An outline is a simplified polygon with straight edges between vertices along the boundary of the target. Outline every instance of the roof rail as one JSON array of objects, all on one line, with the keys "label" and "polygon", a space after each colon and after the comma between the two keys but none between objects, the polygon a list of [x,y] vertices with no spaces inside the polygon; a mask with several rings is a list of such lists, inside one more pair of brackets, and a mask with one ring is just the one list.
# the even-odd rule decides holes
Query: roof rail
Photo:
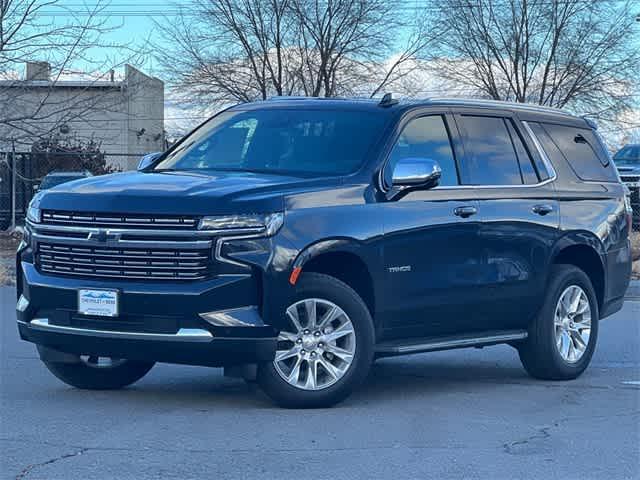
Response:
[{"label": "roof rail", "polygon": [[378,105],[385,108],[388,107],[395,105],[399,103],[399,100],[397,96],[392,93],[389,92],[384,94]]},{"label": "roof rail", "polygon": [[302,100],[318,98],[319,97],[298,96],[272,96],[267,99],[269,101],[277,101],[281,100],[285,101],[290,100]]},{"label": "roof rail", "polygon": [[445,97],[432,97],[428,99],[431,101],[442,101],[463,104],[461,103],[480,105],[489,107],[492,106],[501,107],[510,106],[518,109],[542,112],[546,112],[558,114],[562,114],[568,116],[575,116],[559,108],[542,105],[509,101],[488,99],[481,99],[462,97]]}]

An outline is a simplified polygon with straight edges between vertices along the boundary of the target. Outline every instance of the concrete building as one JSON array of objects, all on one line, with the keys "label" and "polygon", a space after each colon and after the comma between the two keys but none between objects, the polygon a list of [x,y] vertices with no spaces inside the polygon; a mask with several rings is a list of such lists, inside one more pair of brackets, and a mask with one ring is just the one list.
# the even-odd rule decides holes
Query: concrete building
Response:
[{"label": "concrete building", "polygon": [[131,66],[126,64],[123,77],[117,78],[113,71],[104,78],[96,79],[80,75],[54,79],[49,64],[45,62],[28,62],[23,79],[0,81],[0,153],[13,150],[27,152],[39,138],[56,138],[62,141],[75,142],[95,141],[105,153],[110,164],[123,170],[135,168],[141,154],[164,150],[164,85],[161,80],[147,75]]}]

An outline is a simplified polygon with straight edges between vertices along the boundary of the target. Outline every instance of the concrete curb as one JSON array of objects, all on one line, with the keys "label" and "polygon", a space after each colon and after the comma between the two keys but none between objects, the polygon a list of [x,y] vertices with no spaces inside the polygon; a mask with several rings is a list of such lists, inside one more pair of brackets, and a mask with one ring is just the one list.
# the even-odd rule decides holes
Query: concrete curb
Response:
[{"label": "concrete curb", "polygon": [[625,298],[629,299],[633,299],[640,300],[640,280],[632,280],[625,295]]}]

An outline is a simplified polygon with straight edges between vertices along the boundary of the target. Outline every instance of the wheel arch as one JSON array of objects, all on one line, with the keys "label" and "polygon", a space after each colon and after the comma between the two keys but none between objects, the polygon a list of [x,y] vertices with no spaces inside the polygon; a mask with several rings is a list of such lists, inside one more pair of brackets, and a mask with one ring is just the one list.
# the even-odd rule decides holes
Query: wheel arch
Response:
[{"label": "wheel arch", "polygon": [[601,242],[596,236],[589,232],[575,232],[561,238],[556,245],[550,264],[567,264],[575,266],[585,272],[590,279],[597,296],[599,310],[601,310],[604,304],[606,292],[606,270],[604,248]]},{"label": "wheel arch", "polygon": [[299,269],[302,276],[306,272],[321,273],[335,277],[348,285],[358,293],[368,308],[371,315],[375,322],[377,308],[376,303],[378,297],[377,293],[376,282],[369,266],[371,260],[362,255],[363,247],[359,241],[353,239],[341,238],[318,242],[309,246],[300,252],[293,264],[294,270]]}]

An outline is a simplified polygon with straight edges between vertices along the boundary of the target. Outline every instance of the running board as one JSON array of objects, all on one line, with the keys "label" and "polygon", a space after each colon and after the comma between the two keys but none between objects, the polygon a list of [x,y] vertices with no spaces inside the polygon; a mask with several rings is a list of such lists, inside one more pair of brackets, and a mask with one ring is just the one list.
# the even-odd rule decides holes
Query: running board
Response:
[{"label": "running board", "polygon": [[529,334],[524,330],[508,330],[506,331],[498,331],[480,332],[473,334],[450,336],[431,337],[412,339],[392,340],[379,343],[375,348],[375,352],[377,356],[388,356],[427,352],[472,347],[479,347],[525,340]]}]

